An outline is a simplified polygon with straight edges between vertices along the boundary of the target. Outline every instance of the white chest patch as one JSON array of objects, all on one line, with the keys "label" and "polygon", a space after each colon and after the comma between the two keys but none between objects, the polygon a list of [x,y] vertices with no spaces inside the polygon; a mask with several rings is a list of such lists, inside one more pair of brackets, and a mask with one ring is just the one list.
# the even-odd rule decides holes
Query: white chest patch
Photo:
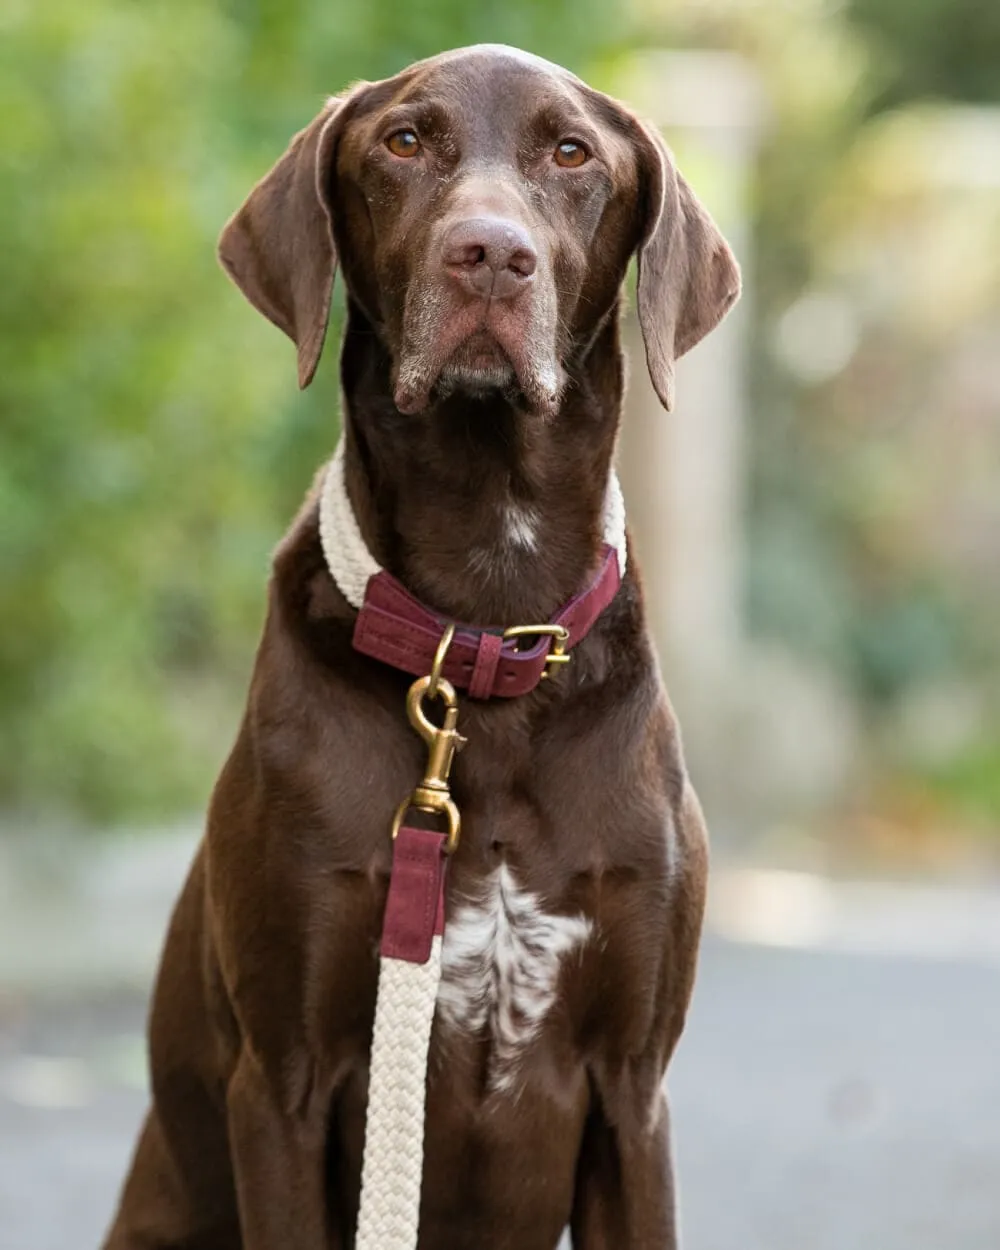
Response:
[{"label": "white chest patch", "polygon": [[537,548],[538,517],[533,509],[509,501],[504,508],[504,537],[510,545],[533,553]]},{"label": "white chest patch", "polygon": [[548,914],[541,909],[537,895],[520,889],[508,867],[503,866],[486,881],[481,901],[461,906],[446,926],[442,960],[443,972],[437,1003],[440,1014],[451,1028],[475,1034],[488,1029],[494,1045],[491,1084],[496,1089],[511,1088],[518,1054],[534,1039],[555,1000],[562,959],[589,938],[593,923],[585,917]]}]

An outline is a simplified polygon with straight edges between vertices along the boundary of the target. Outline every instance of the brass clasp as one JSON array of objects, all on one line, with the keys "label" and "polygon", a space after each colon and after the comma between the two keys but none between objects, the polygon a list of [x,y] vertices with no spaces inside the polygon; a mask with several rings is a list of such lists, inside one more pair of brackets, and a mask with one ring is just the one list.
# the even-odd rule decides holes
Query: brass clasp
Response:
[{"label": "brass clasp", "polygon": [[[452,854],[458,845],[460,830],[460,814],[450,794],[448,780],[455,753],[465,745],[466,739],[457,732],[458,704],[455,689],[440,673],[440,664],[436,664],[437,673],[417,679],[409,689],[406,702],[407,713],[411,724],[428,745],[428,758],[423,780],[397,808],[392,827],[392,837],[396,837],[407,812],[411,807],[432,814],[441,814],[447,818],[448,828],[447,853]],[[439,728],[428,718],[423,707],[424,698],[440,698],[445,704],[444,724]]]},{"label": "brass clasp", "polygon": [[572,657],[566,653],[566,645],[569,639],[569,630],[563,625],[551,623],[536,625],[513,626],[505,630],[503,634],[504,641],[525,637],[550,636],[553,640],[553,646],[546,658],[546,666],[542,674],[543,681],[552,675],[550,666],[569,663]]}]

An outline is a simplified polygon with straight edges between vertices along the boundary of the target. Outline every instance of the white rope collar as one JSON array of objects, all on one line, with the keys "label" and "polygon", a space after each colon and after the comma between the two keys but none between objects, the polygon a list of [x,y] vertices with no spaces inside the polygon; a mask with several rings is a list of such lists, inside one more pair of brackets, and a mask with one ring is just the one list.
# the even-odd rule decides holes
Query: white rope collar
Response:
[{"label": "white rope collar", "polygon": [[[347,492],[344,473],[344,441],[342,436],[326,470],[320,495],[319,524],[320,537],[325,559],[336,584],[352,607],[360,610],[369,579],[381,571],[381,567],[370,553],[362,536]],[[616,549],[621,577],[625,576],[627,553],[624,498],[616,471],[611,467],[604,504],[604,541]]]}]

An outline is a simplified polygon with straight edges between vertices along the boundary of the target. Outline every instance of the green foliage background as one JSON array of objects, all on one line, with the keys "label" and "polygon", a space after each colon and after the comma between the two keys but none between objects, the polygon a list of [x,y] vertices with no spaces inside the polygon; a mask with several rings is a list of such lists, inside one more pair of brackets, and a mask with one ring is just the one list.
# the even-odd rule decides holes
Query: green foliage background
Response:
[{"label": "green foliage background", "polygon": [[[818,262],[811,210],[836,179],[842,154],[869,117],[892,104],[927,95],[982,101],[1000,99],[1000,13],[969,0],[854,0],[853,6],[641,3],[626,11],[596,0],[508,0],[504,3],[373,0],[8,0],[0,14],[0,809],[44,819],[100,821],[161,817],[201,803],[230,739],[259,624],[269,552],[317,466],[334,444],[337,415],[335,352],[330,351],[310,392],[296,393],[291,346],[245,304],[212,260],[222,222],[327,95],[358,78],[379,78],[442,48],[485,40],[517,43],[601,81],[602,67],[646,43],[731,46],[747,53],[779,96],[797,46],[823,66],[830,47],[849,47],[856,69],[856,88],[834,106],[780,115],[762,158],[756,222],[761,326],[806,281]],[[802,429],[809,402],[773,370],[760,343],[755,358],[755,513],[749,603],[760,627],[796,641],[819,619],[808,596],[809,571],[823,569],[820,602],[858,601],[845,619],[823,615],[824,637],[870,700],[895,689],[955,635],[933,595],[911,587],[868,610],[858,598],[851,519],[822,474],[828,447]],[[797,589],[774,591],[789,560]]]}]

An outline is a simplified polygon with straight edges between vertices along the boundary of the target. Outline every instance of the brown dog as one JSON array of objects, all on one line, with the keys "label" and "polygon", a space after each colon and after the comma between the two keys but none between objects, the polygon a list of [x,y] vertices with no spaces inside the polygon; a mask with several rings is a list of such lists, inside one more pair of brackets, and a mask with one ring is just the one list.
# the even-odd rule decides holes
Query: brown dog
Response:
[{"label": "brown dog", "polygon": [[[601,518],[621,410],[620,289],[631,255],[639,255],[638,308],[650,373],[664,406],[671,405],[674,360],[717,324],[739,292],[733,256],[656,136],[623,107],[553,65],[504,47],[483,46],[446,54],[332,100],[251,194],[222,234],[221,260],[250,301],[296,342],[301,385],[311,380],[322,348],[337,260],[349,294],[342,362],[346,488],[371,555],[443,619],[507,625],[545,621],[591,579],[601,555]],[[461,729],[469,741],[452,772],[464,833],[449,867],[445,973],[430,1050],[420,1245],[424,1250],[552,1250],[569,1223],[576,1250],[664,1250],[677,1244],[664,1071],[684,1024],[694,974],[706,876],[705,831],[648,637],[634,561],[612,602],[553,677],[519,698],[461,699]],[[425,754],[402,709],[411,677],[351,646],[356,615],[331,578],[320,544],[315,493],[278,550],[246,717],[212,799],[208,828],[169,930],[149,1024],[153,1098],[107,1250],[317,1250],[354,1245],[377,969],[394,809],[419,778]]]}]

